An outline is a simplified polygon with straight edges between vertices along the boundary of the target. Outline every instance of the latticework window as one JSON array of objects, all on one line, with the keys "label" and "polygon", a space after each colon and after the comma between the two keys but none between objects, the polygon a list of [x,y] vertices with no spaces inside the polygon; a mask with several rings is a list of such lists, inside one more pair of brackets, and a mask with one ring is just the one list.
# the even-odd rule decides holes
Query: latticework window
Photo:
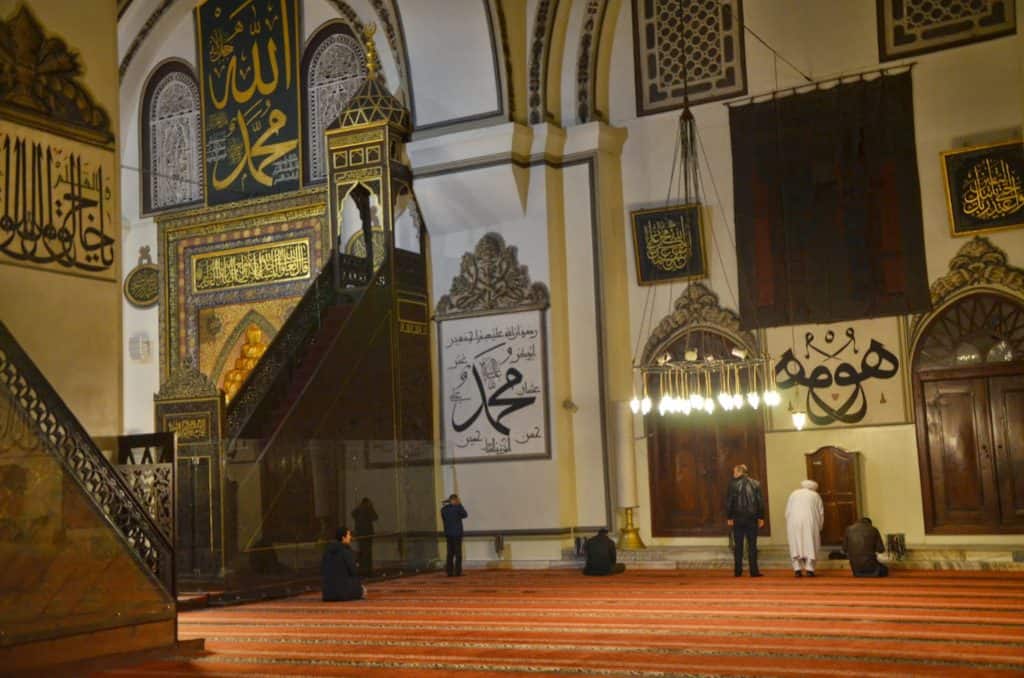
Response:
[{"label": "latticework window", "polygon": [[322,182],[326,177],[324,154],[326,130],[336,121],[352,96],[364,81],[366,76],[365,60],[362,47],[357,39],[348,33],[342,25],[334,24],[323,29],[310,43],[311,52],[304,61],[307,65],[303,75],[306,89],[307,183]]},{"label": "latticework window", "polygon": [[1007,362],[1024,359],[1024,305],[1001,295],[984,293],[968,295],[942,311],[932,320],[922,334],[914,360],[915,370],[960,367],[989,363]]},{"label": "latticework window", "polygon": [[200,103],[198,86],[194,77],[183,64],[172,63],[164,65],[151,79],[144,98],[143,149],[146,174],[143,181],[144,191],[144,213],[196,203],[202,200],[202,170],[200,136]]}]

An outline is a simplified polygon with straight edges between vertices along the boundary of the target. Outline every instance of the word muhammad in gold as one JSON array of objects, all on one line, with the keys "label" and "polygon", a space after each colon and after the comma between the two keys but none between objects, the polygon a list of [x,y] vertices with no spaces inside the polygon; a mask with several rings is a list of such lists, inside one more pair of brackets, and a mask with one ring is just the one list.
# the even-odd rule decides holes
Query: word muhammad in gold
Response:
[{"label": "word muhammad in gold", "polygon": [[[90,274],[112,274],[115,254],[112,189],[113,154],[109,151],[55,136],[25,129],[25,134],[0,133],[0,252],[5,257],[23,263]],[[12,125],[8,129],[22,129]]]},{"label": "word muhammad in gold", "polygon": [[1020,211],[1024,206],[1024,194],[1020,178],[1006,160],[986,158],[970,167],[964,179],[961,196],[962,208],[965,215],[986,221],[1006,217]]},{"label": "word muhammad in gold", "polygon": [[308,278],[311,270],[309,241],[303,239],[197,255],[192,260],[193,292],[207,292],[227,288]]},{"label": "word muhammad in gold", "polygon": [[686,268],[692,254],[692,242],[688,226],[684,222],[682,217],[674,218],[670,216],[649,221],[644,226],[644,232],[646,244],[646,255],[651,264],[663,271],[670,272],[678,271]]},{"label": "word muhammad in gold", "polygon": [[298,0],[203,0],[195,11],[200,58],[207,205],[215,205],[251,197],[297,189],[299,185],[299,40]]}]

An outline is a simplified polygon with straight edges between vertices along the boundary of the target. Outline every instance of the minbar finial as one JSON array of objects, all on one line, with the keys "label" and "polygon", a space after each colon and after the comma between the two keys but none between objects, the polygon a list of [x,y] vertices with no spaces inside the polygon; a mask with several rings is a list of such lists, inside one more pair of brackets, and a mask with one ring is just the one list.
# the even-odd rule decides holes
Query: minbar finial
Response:
[{"label": "minbar finial", "polygon": [[375,44],[373,37],[376,31],[376,25],[371,22],[364,25],[363,29],[363,33],[366,56],[367,79],[375,79],[379,68]]}]

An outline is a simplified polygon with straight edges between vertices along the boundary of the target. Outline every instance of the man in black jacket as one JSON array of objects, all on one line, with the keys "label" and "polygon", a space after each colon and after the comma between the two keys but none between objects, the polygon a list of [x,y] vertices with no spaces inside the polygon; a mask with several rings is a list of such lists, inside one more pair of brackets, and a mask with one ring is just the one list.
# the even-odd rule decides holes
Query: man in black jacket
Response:
[{"label": "man in black jacket", "polygon": [[447,544],[446,571],[449,577],[462,575],[462,557],[463,521],[468,515],[457,494],[451,494],[449,498],[442,504],[441,513]]},{"label": "man in black jacket", "polygon": [[858,522],[848,527],[845,532],[843,543],[854,577],[884,577],[888,575],[888,567],[878,561],[876,554],[884,552],[885,548],[880,534],[877,528],[873,527],[871,520],[863,516]]},{"label": "man in black jacket", "polygon": [[587,540],[585,548],[586,552],[586,564],[582,574],[592,576],[601,576],[622,573],[625,569],[625,565],[616,561],[616,550],[615,543],[610,539],[606,528],[600,528],[597,535]]},{"label": "man in black jacket", "polygon": [[739,464],[733,468],[733,479],[730,483],[727,496],[727,524],[732,528],[734,540],[734,576],[739,577],[742,573],[743,549],[745,540],[749,545],[749,569],[751,577],[761,577],[757,561],[757,539],[758,529],[764,526],[764,504],[760,484],[748,476],[748,467],[744,464]]},{"label": "man in black jacket", "polygon": [[366,597],[366,588],[362,584],[357,572],[356,559],[350,547],[352,540],[352,532],[345,527],[340,527],[336,533],[337,541],[328,543],[323,556],[321,565],[322,585],[322,600],[327,602],[356,600]]}]

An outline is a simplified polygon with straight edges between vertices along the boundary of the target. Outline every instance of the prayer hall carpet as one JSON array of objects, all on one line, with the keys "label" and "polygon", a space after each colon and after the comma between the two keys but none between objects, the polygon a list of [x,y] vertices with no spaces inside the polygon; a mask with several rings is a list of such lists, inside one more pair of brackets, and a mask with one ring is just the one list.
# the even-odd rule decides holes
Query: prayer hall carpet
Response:
[{"label": "prayer hall carpet", "polygon": [[899,571],[887,579],[854,579],[847,571],[828,571],[812,579],[795,579],[791,572],[769,571],[764,578],[734,578],[728,571],[634,570],[615,577],[591,578],[566,570],[471,570],[457,579],[433,573],[370,585],[370,600],[325,604],[314,594],[268,602],[180,613],[180,638],[206,638],[206,651],[108,672],[103,675],[440,677],[517,676],[1001,676],[1024,675],[1024,573],[984,571]]}]

